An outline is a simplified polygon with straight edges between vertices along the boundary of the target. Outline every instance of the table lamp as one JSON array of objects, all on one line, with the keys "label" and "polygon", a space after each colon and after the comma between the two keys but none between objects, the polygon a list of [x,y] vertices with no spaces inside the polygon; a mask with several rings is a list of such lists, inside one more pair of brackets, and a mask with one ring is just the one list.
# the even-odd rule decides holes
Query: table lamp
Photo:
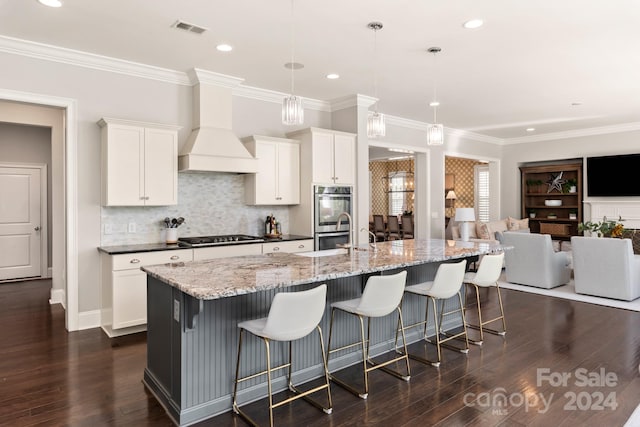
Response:
[{"label": "table lamp", "polygon": [[460,230],[461,240],[466,242],[469,241],[469,222],[475,222],[475,215],[474,208],[457,208],[455,211],[455,221],[460,223]]},{"label": "table lamp", "polygon": [[455,205],[456,195],[454,190],[449,190],[446,195],[445,199],[448,201],[449,201],[449,206],[446,206],[453,208],[454,213],[455,211]]}]

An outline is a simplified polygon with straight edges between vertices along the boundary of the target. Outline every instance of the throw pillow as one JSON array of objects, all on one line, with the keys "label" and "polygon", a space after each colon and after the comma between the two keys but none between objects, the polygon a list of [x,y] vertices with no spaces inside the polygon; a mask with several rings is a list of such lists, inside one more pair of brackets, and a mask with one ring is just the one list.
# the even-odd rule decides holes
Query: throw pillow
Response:
[{"label": "throw pillow", "polygon": [[490,240],[492,239],[491,234],[489,227],[486,223],[478,223],[476,229],[477,234],[479,239]]},{"label": "throw pillow", "polygon": [[526,228],[529,228],[529,218],[526,218],[519,220],[508,216],[507,221],[508,230],[513,231]]}]

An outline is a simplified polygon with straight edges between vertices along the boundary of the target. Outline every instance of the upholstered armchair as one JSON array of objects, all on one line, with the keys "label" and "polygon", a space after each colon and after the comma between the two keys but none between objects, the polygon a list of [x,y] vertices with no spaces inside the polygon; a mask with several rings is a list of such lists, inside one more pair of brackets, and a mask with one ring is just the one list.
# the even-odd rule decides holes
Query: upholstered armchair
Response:
[{"label": "upholstered armchair", "polygon": [[513,248],[505,250],[505,264],[506,278],[507,282],[549,289],[566,284],[570,281],[571,273],[570,261],[566,252],[554,252],[551,236],[547,234],[508,232],[503,232],[503,245]]},{"label": "upholstered armchair", "polygon": [[615,299],[630,301],[640,297],[640,255],[634,255],[631,239],[586,237],[574,236],[571,240],[573,256],[574,275],[575,289],[576,293]]}]

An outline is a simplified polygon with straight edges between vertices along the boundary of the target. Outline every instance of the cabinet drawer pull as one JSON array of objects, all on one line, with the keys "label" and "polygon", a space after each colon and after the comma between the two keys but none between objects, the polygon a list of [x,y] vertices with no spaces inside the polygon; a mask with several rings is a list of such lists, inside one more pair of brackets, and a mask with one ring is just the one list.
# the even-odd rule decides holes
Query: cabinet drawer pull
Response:
[{"label": "cabinet drawer pull", "polygon": [[169,258],[172,260],[176,260],[180,258],[178,255],[174,255]]},{"label": "cabinet drawer pull", "polygon": [[132,260],[131,258],[130,263],[135,264],[140,263],[140,260],[135,258],[133,259]]},{"label": "cabinet drawer pull", "polygon": [[304,244],[303,244],[301,244],[297,247],[301,249],[306,247],[305,246]]},{"label": "cabinet drawer pull", "polygon": [[278,247],[274,247],[273,250],[273,252],[276,252],[280,250],[280,248]]}]

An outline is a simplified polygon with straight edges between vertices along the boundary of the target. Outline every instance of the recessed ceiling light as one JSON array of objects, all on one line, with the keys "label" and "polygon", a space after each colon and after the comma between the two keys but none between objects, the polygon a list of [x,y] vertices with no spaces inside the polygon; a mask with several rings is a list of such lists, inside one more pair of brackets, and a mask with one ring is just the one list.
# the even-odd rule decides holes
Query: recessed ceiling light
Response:
[{"label": "recessed ceiling light", "polygon": [[216,46],[216,48],[217,50],[223,52],[229,52],[233,50],[233,48],[231,45],[225,44],[220,44]]},{"label": "recessed ceiling light", "polygon": [[433,101],[429,103],[429,106],[434,107],[436,107],[440,105],[441,104],[437,101]]},{"label": "recessed ceiling light", "polygon": [[535,131],[535,128],[527,128],[526,130],[527,132],[531,132]]},{"label": "recessed ceiling light", "polygon": [[579,106],[583,104],[580,102],[572,102],[571,105],[574,106]]},{"label": "recessed ceiling light", "polygon": [[339,74],[335,73],[329,73],[331,74],[327,74],[326,77],[328,79],[337,79],[339,78]]},{"label": "recessed ceiling light", "polygon": [[471,19],[473,20],[466,21],[463,25],[464,28],[469,29],[475,29],[481,27],[483,24],[483,20],[479,19]]},{"label": "recessed ceiling light", "polygon": [[62,2],[59,0],[39,0],[37,1],[43,5],[50,7],[56,7],[54,8],[60,7],[62,6]]}]

